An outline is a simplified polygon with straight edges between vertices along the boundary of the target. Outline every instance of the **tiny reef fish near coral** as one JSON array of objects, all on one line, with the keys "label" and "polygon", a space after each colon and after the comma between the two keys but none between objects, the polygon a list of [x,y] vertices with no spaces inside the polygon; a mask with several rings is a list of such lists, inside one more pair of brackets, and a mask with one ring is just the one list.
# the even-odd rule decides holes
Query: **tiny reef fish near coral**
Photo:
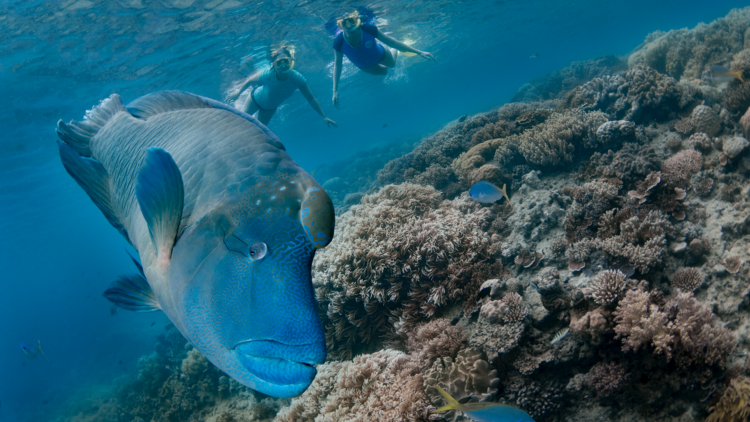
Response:
[{"label": "tiny reef fish near coral", "polygon": [[472,419],[477,422],[534,422],[530,415],[520,409],[497,403],[488,402],[470,403],[461,404],[457,401],[444,390],[436,385],[437,389],[447,402],[447,405],[433,411],[433,413],[443,412],[451,410],[459,410]]},{"label": "tiny reef fish near coral", "polygon": [[41,353],[49,363],[49,360],[42,350],[40,340],[38,340],[38,347],[33,347],[24,342],[21,343],[19,347],[28,359],[34,359]]},{"label": "tiny reef fish near coral", "polygon": [[512,207],[512,206],[506,192],[506,185],[504,184],[502,189],[487,181],[478,181],[470,188],[469,195],[472,199],[482,203],[494,203],[504,197]]},{"label": "tiny reef fish near coral", "polygon": [[290,158],[280,140],[256,119],[222,103],[185,92],[163,91],[140,97],[126,107],[117,93],[104,100],[80,122],[58,123],[59,153],[65,168],[109,221],[138,253],[140,260],[130,256],[139,272],[120,276],[103,295],[120,308],[141,312],[162,310],[188,341],[222,371],[244,385],[273,397],[294,397],[305,391],[317,373],[314,366],[326,359],[325,333],[317,311],[311,277],[311,265],[315,250],[330,243],[335,225],[333,203],[319,184]]},{"label": "tiny reef fish near coral", "polygon": [[707,78],[716,80],[725,81],[729,80],[736,79],[743,83],[745,82],[742,76],[742,71],[732,71],[728,68],[724,66],[718,65],[709,66],[709,70],[706,76]]},{"label": "tiny reef fish near coral", "polygon": [[550,343],[552,345],[560,341],[564,338],[566,337],[569,332],[569,328],[565,328],[557,332],[553,338]]}]

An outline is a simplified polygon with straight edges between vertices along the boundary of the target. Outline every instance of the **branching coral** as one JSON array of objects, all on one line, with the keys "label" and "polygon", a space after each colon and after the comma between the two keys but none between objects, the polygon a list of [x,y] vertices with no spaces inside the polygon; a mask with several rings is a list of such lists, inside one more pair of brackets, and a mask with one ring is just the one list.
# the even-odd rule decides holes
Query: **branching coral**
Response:
[{"label": "branching coral", "polygon": [[377,193],[365,196],[359,205],[353,207],[338,220],[336,237],[328,247],[315,255],[313,280],[318,300],[323,311],[329,349],[334,355],[351,356],[353,344],[369,343],[385,335],[392,336],[397,325],[404,332],[421,320],[432,317],[438,308],[462,299],[467,312],[474,310],[476,293],[482,282],[503,268],[493,257],[501,245],[486,232],[490,211],[464,196],[450,201],[442,200],[440,193],[433,188],[409,184],[387,186]]},{"label": "branching coral", "polygon": [[685,292],[691,292],[698,288],[703,282],[703,276],[698,268],[685,268],[676,272],[673,276],[671,283],[674,287],[678,288]]},{"label": "branching coral", "polygon": [[640,48],[631,55],[628,61],[629,66],[644,65],[653,67],[660,72],[668,74],[676,79],[684,78],[689,79],[700,79],[708,66],[722,62],[744,49],[745,32],[748,26],[750,12],[746,9],[732,10],[725,18],[718,19],[708,24],[700,24],[692,29],[682,29],[670,31],[666,33],[658,32],[651,34]]},{"label": "branching coral", "polygon": [[620,302],[615,313],[616,331],[618,338],[623,338],[623,350],[627,351],[649,345],[654,347],[654,353],[664,355],[668,361],[674,358],[681,366],[698,365],[717,365],[723,368],[730,353],[735,347],[737,340],[732,332],[722,327],[716,327],[713,323],[713,313],[704,307],[689,293],[678,293],[662,304],[647,292],[641,289],[628,291],[625,297]]},{"label": "branching coral", "polygon": [[705,422],[729,422],[746,421],[750,415],[750,379],[743,377],[739,377],[731,380],[727,388],[717,404],[709,409],[710,413]]},{"label": "branching coral", "polygon": [[606,177],[616,177],[624,181],[628,181],[644,177],[658,168],[660,162],[654,148],[649,146],[641,146],[637,144],[627,143],[616,153],[611,150],[606,154],[602,156],[597,167],[597,173]]},{"label": "branching coral", "polygon": [[372,420],[393,421],[429,421],[429,402],[423,391],[422,384],[422,377],[417,364],[412,357],[401,352],[387,349],[372,354],[359,356],[350,362],[332,362],[317,366],[318,374],[310,387],[300,396],[293,400],[291,406],[282,410],[277,416],[276,422],[309,422],[368,421]]},{"label": "branching coral", "polygon": [[621,388],[623,383],[627,380],[629,374],[626,373],[626,368],[624,364],[615,362],[603,363],[600,362],[593,366],[587,375],[590,382],[602,396],[609,396],[617,392]]},{"label": "branching coral", "polygon": [[554,166],[572,162],[573,154],[577,147],[585,149],[595,147],[599,141],[596,135],[596,129],[607,120],[603,113],[597,112],[586,113],[581,111],[573,111],[553,114],[545,123],[519,135],[517,139],[519,152],[528,163],[547,166]]},{"label": "branching coral", "polygon": [[507,294],[503,297],[502,302],[507,306],[507,310],[502,317],[506,323],[513,323],[522,321],[526,316],[528,312],[527,307],[523,304],[522,297],[518,293],[512,292]]},{"label": "branching coral", "polygon": [[609,305],[615,303],[618,299],[624,295],[624,291],[627,286],[626,278],[625,274],[618,270],[606,270],[598,277],[592,281],[590,287],[584,290],[585,295],[592,297],[595,302],[600,305]]}]

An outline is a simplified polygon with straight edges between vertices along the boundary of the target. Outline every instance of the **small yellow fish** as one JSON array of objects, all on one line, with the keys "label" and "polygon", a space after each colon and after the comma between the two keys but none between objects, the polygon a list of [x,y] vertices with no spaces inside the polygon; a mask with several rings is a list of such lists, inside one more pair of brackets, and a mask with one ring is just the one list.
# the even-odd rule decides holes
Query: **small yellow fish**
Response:
[{"label": "small yellow fish", "polygon": [[727,80],[733,78],[737,79],[742,83],[744,83],[744,80],[742,76],[743,71],[732,71],[724,66],[718,65],[714,65],[709,67],[709,73],[708,77],[712,79],[723,80]]}]

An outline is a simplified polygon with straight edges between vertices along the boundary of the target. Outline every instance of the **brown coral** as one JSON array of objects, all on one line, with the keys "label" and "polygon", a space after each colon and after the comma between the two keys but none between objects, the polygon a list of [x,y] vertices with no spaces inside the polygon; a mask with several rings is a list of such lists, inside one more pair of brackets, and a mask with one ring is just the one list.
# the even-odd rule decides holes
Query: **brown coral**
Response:
[{"label": "brown coral", "polygon": [[626,366],[622,363],[613,363],[615,362],[604,363],[600,362],[593,366],[587,374],[588,379],[600,394],[606,397],[611,395],[619,390],[627,379],[629,375],[626,371]]},{"label": "brown coral", "polygon": [[433,365],[426,373],[424,377],[424,387],[427,395],[436,407],[444,405],[445,401],[435,387],[439,386],[454,397],[459,398],[470,396],[480,398],[496,391],[500,384],[497,371],[493,369],[485,359],[481,351],[469,348],[459,352],[455,360],[449,358],[437,359]]},{"label": "brown coral", "polygon": [[694,150],[685,150],[677,153],[663,162],[661,171],[665,181],[674,187],[687,188],[691,179],[692,175],[700,170],[703,164],[703,159],[702,154]]},{"label": "brown coral", "polygon": [[679,365],[717,365],[723,368],[730,353],[736,345],[737,341],[733,333],[725,328],[715,326],[713,322],[713,313],[704,307],[689,293],[678,293],[661,305],[654,297],[642,289],[628,291],[625,297],[620,302],[615,313],[615,330],[618,338],[623,338],[623,351],[636,350],[645,345],[654,346],[654,354],[663,354],[668,361],[677,356]]},{"label": "brown coral", "polygon": [[595,302],[600,305],[610,305],[616,302],[623,294],[627,286],[626,278],[625,274],[618,270],[606,270],[597,278],[592,281],[590,287],[584,290],[585,295],[592,297]]},{"label": "brown coral", "polygon": [[731,380],[727,388],[717,404],[709,409],[710,413],[705,422],[731,422],[746,421],[750,415],[750,379],[743,377],[739,377]]},{"label": "brown coral", "polygon": [[671,283],[673,286],[685,292],[691,292],[698,288],[703,282],[703,276],[698,268],[685,268],[676,272],[673,276]]},{"label": "brown coral", "polygon": [[368,355],[357,356],[353,361],[332,362],[317,366],[318,373],[310,387],[300,396],[292,400],[291,406],[283,409],[277,416],[276,420],[280,422],[336,422],[345,420],[428,421],[430,403],[422,388],[422,376],[414,359],[410,356],[398,351],[387,349]]},{"label": "brown coral", "polygon": [[488,227],[489,211],[465,196],[450,201],[442,200],[440,192],[431,187],[404,184],[386,186],[378,193],[365,196],[360,205],[354,206],[337,220],[337,236],[328,247],[316,254],[314,262],[314,283],[318,300],[324,312],[329,351],[349,357],[356,343],[369,343],[376,338],[393,335],[397,328],[406,331],[418,321],[432,317],[440,307],[463,299],[465,309],[470,312],[475,308],[476,293],[483,282],[501,269],[501,265],[492,258],[500,246],[484,230]]},{"label": "brown coral", "polygon": [[415,357],[416,361],[420,367],[430,367],[436,358],[448,357],[455,358],[458,351],[464,347],[463,344],[468,338],[463,328],[458,326],[454,326],[446,319],[442,318],[438,318],[419,326],[418,325],[417,329],[409,333],[407,347],[410,353]]},{"label": "brown coral", "polygon": [[735,256],[729,256],[722,261],[726,268],[728,272],[734,274],[738,273],[743,262],[739,257]]},{"label": "brown coral", "polygon": [[520,322],[525,318],[528,312],[527,307],[523,303],[522,297],[518,293],[512,292],[505,295],[502,300],[508,308],[503,316],[503,320],[507,323]]}]

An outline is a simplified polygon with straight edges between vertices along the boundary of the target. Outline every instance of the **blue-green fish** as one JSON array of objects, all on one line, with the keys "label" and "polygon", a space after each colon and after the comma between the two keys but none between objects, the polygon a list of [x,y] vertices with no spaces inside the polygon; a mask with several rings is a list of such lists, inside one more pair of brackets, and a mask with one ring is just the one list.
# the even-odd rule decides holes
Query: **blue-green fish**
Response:
[{"label": "blue-green fish", "polygon": [[38,340],[38,346],[34,347],[24,342],[20,343],[19,347],[26,357],[31,360],[35,359],[39,354],[43,355],[48,362],[50,362],[46,355],[41,348],[40,340]]},{"label": "blue-green fish", "polygon": [[520,409],[497,403],[487,402],[469,403],[461,404],[440,387],[436,386],[436,388],[445,399],[448,404],[432,412],[434,413],[452,410],[458,410],[462,412],[467,416],[477,422],[534,422],[530,415]]},{"label": "blue-green fish", "polygon": [[510,205],[509,197],[507,196],[506,189],[506,185],[504,184],[502,189],[487,181],[480,181],[471,186],[469,193],[469,196],[476,201],[483,203],[494,203],[504,197]]},{"label": "blue-green fish", "polygon": [[162,310],[192,345],[224,372],[246,386],[274,397],[294,397],[305,391],[316,374],[315,364],[324,363],[326,355],[324,330],[317,311],[311,277],[311,265],[315,250],[330,243],[334,229],[333,203],[320,185],[291,159],[276,136],[253,117],[213,100],[180,91],[167,91],[146,95],[125,106],[116,93],[87,113],[83,122],[58,123],[59,151],[64,166],[109,221],[139,253],[140,262],[133,257],[139,273],[121,276],[103,295],[120,308],[142,312]]}]

